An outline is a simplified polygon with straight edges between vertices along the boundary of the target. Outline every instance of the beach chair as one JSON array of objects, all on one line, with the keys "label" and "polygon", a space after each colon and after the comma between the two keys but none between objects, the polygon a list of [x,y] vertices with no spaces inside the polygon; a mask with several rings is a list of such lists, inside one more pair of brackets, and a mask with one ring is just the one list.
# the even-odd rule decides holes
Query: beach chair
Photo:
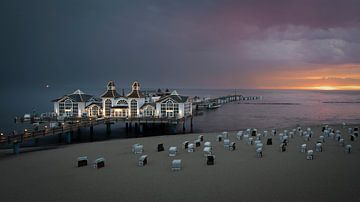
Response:
[{"label": "beach chair", "polygon": [[198,138],[201,142],[204,140],[204,136],[203,135],[199,135]]},{"label": "beach chair", "polygon": [[88,160],[87,156],[80,156],[82,157],[78,157],[77,160],[77,167],[81,167],[89,165],[88,164]]},{"label": "beach chair", "polygon": [[217,135],[217,141],[220,142],[222,141],[223,137],[222,135]]},{"label": "beach chair", "polygon": [[205,142],[204,145],[204,147],[212,147],[211,144],[211,142]]},{"label": "beach chair", "polygon": [[222,135],[224,139],[228,139],[228,132],[224,131],[223,133],[222,131]]},{"label": "beach chair", "polygon": [[356,139],[355,135],[351,135],[350,137],[350,141],[355,141],[355,137]]},{"label": "beach chair", "polygon": [[97,169],[105,167],[105,160],[102,156],[101,158],[98,158],[95,160],[93,166],[94,164],[94,168],[99,168]]},{"label": "beach chair", "polygon": [[172,161],[171,167],[172,171],[180,171],[181,169],[181,159],[176,159]]},{"label": "beach chair", "polygon": [[340,141],[341,137],[341,135],[340,134],[336,134],[335,136],[335,140],[338,141]]},{"label": "beach chair", "polygon": [[207,156],[212,154],[212,150],[211,147],[204,147],[203,152],[204,152],[204,156]]},{"label": "beach chair", "polygon": [[257,129],[252,129],[251,134],[251,136],[256,136],[257,134]]},{"label": "beach chair", "polygon": [[272,138],[268,138],[267,141],[266,145],[267,144],[268,145],[272,145]]},{"label": "beach chair", "polygon": [[277,133],[277,130],[276,129],[272,129],[272,134],[274,137]]},{"label": "beach chair", "polygon": [[177,147],[172,146],[172,147],[169,148],[169,156],[172,157],[176,156],[177,152]]},{"label": "beach chair", "polygon": [[229,146],[229,150],[234,151],[236,149],[236,145],[235,142],[231,142]]},{"label": "beach chair", "polygon": [[255,146],[260,143],[262,142],[259,140],[255,140],[254,143]]},{"label": "beach chair", "polygon": [[249,145],[253,145],[254,143],[254,141],[252,137],[249,137],[247,143]]},{"label": "beach chair", "polygon": [[267,137],[268,136],[268,132],[269,131],[265,130],[263,132],[263,137]]},{"label": "beach chair", "polygon": [[353,132],[359,132],[359,127],[354,127]]},{"label": "beach chair", "polygon": [[228,139],[224,139],[224,147],[225,149],[229,149],[230,145],[230,140]]},{"label": "beach chair", "polygon": [[357,131],[352,134],[357,138],[359,136],[359,132]]},{"label": "beach chair", "polygon": [[306,159],[309,160],[313,160],[314,159],[313,150],[308,150],[307,153]]},{"label": "beach chair", "polygon": [[287,147],[288,141],[289,143],[288,137],[289,136],[284,135],[282,139],[282,143],[284,143]]},{"label": "beach chair", "polygon": [[243,135],[243,140],[247,142],[249,138],[249,135]]},{"label": "beach chair", "polygon": [[188,144],[188,149],[187,149],[189,153],[192,152],[196,151],[195,150],[195,145],[191,143],[192,144]]},{"label": "beach chair", "polygon": [[139,144],[134,144],[132,148],[133,153],[138,154],[139,154],[143,153],[144,149],[143,150],[143,145]]},{"label": "beach chair", "polygon": [[282,143],[283,139],[284,134],[282,133],[280,133],[279,135],[279,139]]},{"label": "beach chair", "polygon": [[147,163],[147,157],[149,156],[145,155],[141,155],[143,156],[140,156],[138,163],[139,166],[145,166]]},{"label": "beach chair", "polygon": [[322,152],[323,151],[322,147],[322,143],[316,143],[315,147],[315,151],[320,152]]},{"label": "beach chair", "polygon": [[310,141],[310,135],[308,134],[307,133],[304,137],[305,142],[306,141]]},{"label": "beach chair", "polygon": [[281,143],[280,146],[280,150],[281,152],[285,152],[286,150],[286,145],[283,143]]},{"label": "beach chair", "polygon": [[307,147],[307,145],[306,144],[302,144],[300,150],[302,153],[306,153]]},{"label": "beach chair", "polygon": [[164,151],[164,147],[163,143],[159,143],[161,144],[158,144],[157,149],[158,152]]},{"label": "beach chair", "polygon": [[183,149],[188,149],[189,141],[184,141],[183,144]]},{"label": "beach chair", "polygon": [[342,137],[339,141],[339,143],[341,146],[345,146],[345,142],[343,138]]},{"label": "beach chair", "polygon": [[263,155],[262,151],[262,147],[258,148],[256,150],[257,157],[262,158]]},{"label": "beach chair", "polygon": [[215,157],[214,155],[208,155],[207,158],[207,163],[206,161],[207,165],[214,165],[214,161]]},{"label": "beach chair", "polygon": [[243,136],[243,131],[239,131],[239,133],[238,131],[236,136],[238,140],[242,140]]},{"label": "beach chair", "polygon": [[289,132],[289,136],[290,138],[294,138],[294,132]]},{"label": "beach chair", "polygon": [[283,134],[287,136],[288,134],[288,130],[284,130],[283,133]]},{"label": "beach chair", "polygon": [[261,136],[262,136],[259,132],[256,137],[256,140],[261,140]]},{"label": "beach chair", "polygon": [[348,128],[348,133],[351,134],[352,134],[353,130],[353,128]]},{"label": "beach chair", "polygon": [[195,140],[194,143],[196,147],[200,147],[201,146],[201,142],[198,138],[198,140]]},{"label": "beach chair", "polygon": [[347,153],[351,153],[352,149],[352,146],[349,144],[345,146],[345,152]]},{"label": "beach chair", "polygon": [[[335,134],[333,133],[329,133],[329,138],[334,139],[335,138]],[[339,133],[339,135],[340,135],[340,134]]]},{"label": "beach chair", "polygon": [[257,143],[255,146],[256,149],[264,147],[262,146],[264,145],[260,142],[261,143]]}]

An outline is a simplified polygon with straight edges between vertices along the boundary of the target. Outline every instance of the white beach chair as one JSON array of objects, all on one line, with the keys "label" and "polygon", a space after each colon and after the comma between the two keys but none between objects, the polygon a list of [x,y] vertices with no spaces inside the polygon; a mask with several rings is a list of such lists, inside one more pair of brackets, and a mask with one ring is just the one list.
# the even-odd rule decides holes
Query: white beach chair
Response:
[{"label": "white beach chair", "polygon": [[341,146],[345,146],[345,142],[343,138],[342,137],[339,141],[339,143]]},{"label": "white beach chair", "polygon": [[200,147],[201,145],[201,140],[197,139],[199,140],[196,140],[194,141],[195,147]]},{"label": "white beach chair", "polygon": [[263,155],[261,146],[260,148],[257,148],[256,151],[257,157],[261,158]]},{"label": "white beach chair", "polygon": [[237,136],[236,134],[238,140],[242,140],[243,136],[243,131],[241,131],[237,132]]},{"label": "white beach chair", "polygon": [[247,141],[248,143],[249,135],[243,135],[243,139],[246,143]]},{"label": "white beach chair", "polygon": [[254,141],[252,137],[249,137],[247,143],[249,145],[253,145]]},{"label": "white beach chair", "polygon": [[269,136],[268,135],[268,131],[266,130],[264,130],[263,135],[265,137]]},{"label": "white beach chair", "polygon": [[283,139],[284,134],[282,133],[280,133],[279,135],[279,139],[282,143]]},{"label": "white beach chair", "polygon": [[256,137],[256,140],[261,140],[261,136],[262,136],[259,132]]},{"label": "white beach chair", "polygon": [[306,141],[310,141],[310,135],[308,134],[307,133],[304,137],[305,142]]},{"label": "white beach chair", "polygon": [[230,145],[230,140],[228,139],[224,139],[224,147],[225,149],[229,149]]},{"label": "white beach chair", "polygon": [[204,152],[204,156],[212,155],[212,151],[211,147],[204,147],[203,152]]},{"label": "white beach chair", "polygon": [[353,130],[353,128],[348,128],[348,133],[351,134],[352,134]]},{"label": "white beach chair", "polygon": [[172,147],[169,148],[169,156],[172,157],[176,156],[177,152],[177,147],[172,146]]},{"label": "white beach chair", "polygon": [[82,157],[78,157],[77,160],[77,167],[81,167],[89,165],[88,164],[88,160],[87,156],[80,156]]},{"label": "white beach chair", "polygon": [[147,163],[147,159],[148,155],[144,155],[140,156],[140,157],[138,161],[138,166],[145,166]]},{"label": "white beach chair", "polygon": [[313,160],[314,159],[313,150],[308,150],[307,153],[306,159],[309,160]]},{"label": "white beach chair", "polygon": [[171,167],[172,171],[180,171],[181,169],[181,159],[176,159],[172,161]]},{"label": "white beach chair", "polygon": [[336,134],[335,136],[335,140],[338,141],[340,141],[341,137],[341,135],[340,134]]},{"label": "white beach chair", "polygon": [[105,160],[102,156],[101,158],[98,158],[94,161],[93,166],[95,168],[101,168],[105,167]]},{"label": "white beach chair", "polygon": [[143,145],[139,144],[134,144],[132,148],[133,153],[135,154],[139,154],[143,153],[144,149],[143,150]]},{"label": "white beach chair", "polygon": [[281,152],[285,152],[286,150],[286,145],[283,143],[281,143],[279,149],[280,147],[280,150]]},{"label": "white beach chair", "polygon": [[256,145],[262,142],[259,140],[255,140],[254,143],[254,145]]},{"label": "white beach chair", "polygon": [[198,138],[201,142],[204,140],[204,136],[203,135],[199,135]]},{"label": "white beach chair", "polygon": [[288,134],[288,130],[284,130],[283,133],[283,134],[287,136]]},{"label": "white beach chair", "polygon": [[324,144],[325,140],[325,137],[323,136],[319,136],[319,141],[323,142]]},{"label": "white beach chair", "polygon": [[289,132],[289,136],[290,138],[294,138],[294,132]]},{"label": "white beach chair", "polygon": [[183,144],[183,149],[188,149],[189,141],[184,141]]},{"label": "white beach chair", "polygon": [[263,148],[263,144],[261,143],[257,143],[255,147],[257,151],[258,148]]},{"label": "white beach chair", "polygon": [[307,147],[307,145],[306,144],[302,144],[300,150],[302,153],[306,153]]},{"label": "white beach chair", "polygon": [[347,153],[351,153],[352,149],[352,146],[349,144],[345,146],[345,152]]},{"label": "white beach chair", "polygon": [[228,132],[224,131],[223,133],[222,131],[222,135],[224,139],[228,139]]},{"label": "white beach chair", "polygon": [[195,151],[195,145],[191,143],[188,145],[188,152],[190,153]]},{"label": "white beach chair", "polygon": [[204,145],[204,147],[212,147],[211,142],[205,142]]},{"label": "white beach chair", "polygon": [[[329,138],[334,139],[335,138],[335,134],[333,133],[329,133]],[[339,135],[340,135],[340,134],[339,133]]]},{"label": "white beach chair", "polygon": [[322,147],[322,143],[316,143],[315,148],[316,151],[318,152],[322,152],[323,151]]},{"label": "white beach chair", "polygon": [[236,146],[235,142],[231,142],[229,146],[229,150],[231,151],[235,150],[236,147],[235,144]]}]

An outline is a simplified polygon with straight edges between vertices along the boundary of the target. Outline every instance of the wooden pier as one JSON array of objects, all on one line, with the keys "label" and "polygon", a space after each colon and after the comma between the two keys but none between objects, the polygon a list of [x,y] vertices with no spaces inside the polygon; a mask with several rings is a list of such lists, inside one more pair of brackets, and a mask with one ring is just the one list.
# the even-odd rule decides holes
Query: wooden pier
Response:
[{"label": "wooden pier", "polygon": [[[111,135],[111,125],[117,122],[121,122],[125,123],[126,131],[130,130],[134,127],[139,133],[142,133],[144,128],[149,124],[153,126],[156,124],[172,126],[176,132],[176,125],[182,124],[182,132],[186,133],[186,120],[190,120],[190,132],[193,133],[193,116],[179,118],[175,117],[158,118],[160,117],[151,117],[121,118],[117,117],[97,118],[69,118],[63,121],[58,119],[54,122],[58,124],[54,127],[49,127],[47,124],[55,120],[42,119],[43,123],[37,126],[33,126],[32,129],[26,129],[23,131],[16,134],[5,134],[1,133],[0,138],[0,145],[5,145],[12,146],[14,154],[18,154],[20,151],[20,145],[25,142],[32,141],[38,141],[40,138],[48,136],[58,136],[59,142],[63,140],[69,145],[71,142],[73,133],[77,131],[79,135],[81,129],[88,128],[90,136],[90,141],[93,141],[94,127],[103,124],[106,126],[106,134]],[[193,103],[196,107],[201,106],[208,106],[209,103],[223,104],[243,100],[253,100],[260,99],[260,97],[244,97],[240,95],[229,95]]]},{"label": "wooden pier", "polygon": [[198,102],[193,102],[193,104],[197,110],[200,109],[206,108],[210,105],[208,104],[215,104],[219,105],[229,103],[231,102],[242,101],[259,100],[263,98],[260,96],[245,96],[239,95],[233,94],[235,95],[231,95],[223,96],[219,97],[205,100]]}]

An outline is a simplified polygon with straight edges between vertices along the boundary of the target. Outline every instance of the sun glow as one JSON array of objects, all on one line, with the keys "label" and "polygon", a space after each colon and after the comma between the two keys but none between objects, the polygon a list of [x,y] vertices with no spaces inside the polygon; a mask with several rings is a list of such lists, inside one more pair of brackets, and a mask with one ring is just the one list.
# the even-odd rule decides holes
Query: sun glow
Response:
[{"label": "sun glow", "polygon": [[314,89],[321,90],[337,90],[338,88],[334,86],[317,86],[319,87],[314,87]]}]

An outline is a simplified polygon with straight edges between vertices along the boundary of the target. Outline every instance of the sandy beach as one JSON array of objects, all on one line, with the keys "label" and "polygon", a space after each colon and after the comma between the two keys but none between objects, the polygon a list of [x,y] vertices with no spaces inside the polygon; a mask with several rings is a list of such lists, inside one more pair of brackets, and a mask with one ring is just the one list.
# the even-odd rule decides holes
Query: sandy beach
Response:
[{"label": "sandy beach", "polygon": [[[300,152],[299,146],[304,143],[311,149],[315,151],[314,146],[321,133],[321,126],[311,126],[314,134],[309,143],[305,142],[304,138],[297,135],[289,140],[287,151],[281,153],[279,148],[280,142],[278,136],[273,137],[273,145],[266,145],[266,138],[261,139],[264,144],[263,158],[257,158],[255,150],[255,146],[236,139],[236,132],[229,132],[230,140],[236,142],[236,151],[231,151],[224,149],[223,142],[217,142],[215,137],[221,133],[204,133],[204,141],[211,141],[215,157],[215,165],[208,166],[202,150],[203,144],[193,153],[189,153],[182,148],[182,142],[187,141],[193,142],[201,134],[193,134],[162,136],[107,141],[60,146],[52,149],[22,153],[18,155],[7,155],[10,150],[1,150],[0,166],[1,178],[0,190],[2,201],[222,201],[226,200],[235,201],[360,201],[360,195],[358,190],[360,186],[360,146],[358,140],[351,142],[347,130],[340,125],[329,125],[333,128],[341,130],[346,143],[352,145],[352,154],[344,153],[344,148],[334,139],[327,138],[323,146],[323,152],[315,152],[315,160],[306,160],[306,154]],[[106,158],[106,168],[96,169],[91,166],[77,168],[75,164],[78,156],[88,156],[90,163],[98,157]],[[131,146],[136,143],[143,144],[145,152],[148,156],[148,164],[142,168],[138,166],[138,155],[131,153]],[[182,170],[178,172],[172,172],[170,166],[173,159],[182,159]],[[171,146],[178,146],[178,153],[176,157],[169,157],[167,149]],[[164,143],[165,152],[157,152],[157,143]],[[285,129],[278,129],[278,134]]]}]

